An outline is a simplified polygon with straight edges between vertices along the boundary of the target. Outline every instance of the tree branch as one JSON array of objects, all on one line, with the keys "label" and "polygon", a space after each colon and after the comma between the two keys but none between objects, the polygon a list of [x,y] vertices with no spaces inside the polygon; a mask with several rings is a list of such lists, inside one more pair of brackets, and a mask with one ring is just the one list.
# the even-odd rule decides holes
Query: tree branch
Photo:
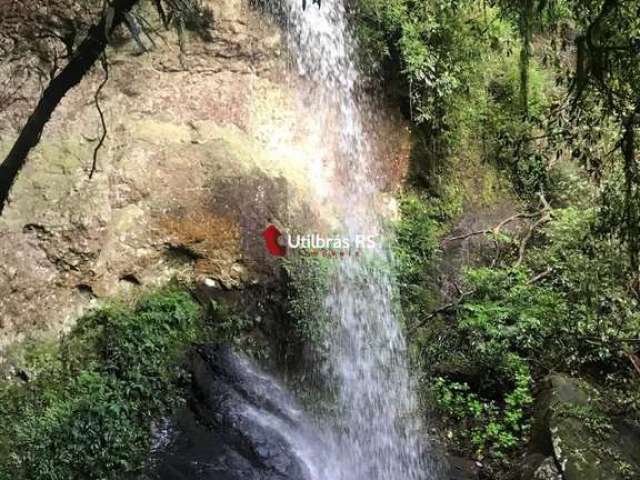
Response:
[{"label": "tree branch", "polygon": [[445,243],[464,240],[474,236],[483,235],[487,235],[491,234],[495,235],[499,234],[502,228],[516,220],[526,218],[532,218],[539,215],[541,212],[535,212],[533,213],[519,213],[512,216],[502,221],[491,229],[484,229],[470,232],[466,234],[458,236],[445,238],[442,242]]},{"label": "tree branch", "polygon": [[524,238],[520,242],[518,259],[515,265],[518,266],[523,262],[526,247],[536,229],[545,223],[551,220],[551,208],[542,191],[538,194],[542,207],[540,210],[532,213],[519,213],[507,218],[492,228],[473,231],[463,235],[446,238],[441,243],[464,240],[477,235],[492,235],[496,238],[502,228],[516,220],[534,218],[542,215],[539,219],[529,225],[528,231]]},{"label": "tree branch", "polygon": [[628,355],[628,356],[637,374],[640,375],[640,356],[636,353],[632,353]]},{"label": "tree branch", "polygon": [[39,102],[4,161],[0,165],[0,215],[6,205],[10,191],[18,174],[23,167],[31,150],[37,145],[44,129],[58,105],[67,93],[81,81],[104,52],[108,43],[108,35],[119,25],[124,21],[125,16],[139,0],[114,0],[110,7],[113,13],[113,20],[107,28],[106,15],[102,16],[101,20],[90,28],[86,37],[76,50],[74,55],[63,69],[50,81]]},{"label": "tree branch", "polygon": [[92,167],[89,175],[89,179],[92,179],[97,167],[98,152],[104,143],[107,135],[107,127],[102,109],[99,102],[99,97],[102,91],[109,79],[109,69],[107,60],[104,54],[101,61],[104,72],[104,78],[96,91],[94,99],[97,110],[100,118],[102,130],[101,136],[98,143],[94,149]]},{"label": "tree branch", "polygon": [[409,328],[407,333],[409,334],[413,333],[424,326],[427,322],[435,317],[440,314],[456,308],[469,296],[473,295],[477,291],[473,290],[472,291],[462,292],[458,298],[451,302],[447,304],[441,306],[437,308],[431,312],[423,318],[417,323]]},{"label": "tree branch", "polygon": [[[460,291],[458,287],[456,287],[460,293],[459,297],[454,300],[435,309],[428,314],[417,323],[408,328],[408,334],[411,334],[421,328],[430,320],[442,313],[455,309],[469,297],[475,294],[477,290],[472,290],[464,292]],[[550,275],[554,271],[550,266],[544,271],[535,275],[528,280],[526,284],[530,285],[535,284]]]},{"label": "tree branch", "polygon": [[539,213],[543,216],[529,226],[529,230],[521,242],[519,248],[519,256],[515,266],[520,266],[524,260],[525,253],[527,245],[537,228],[551,220],[551,208],[543,193],[541,191],[538,195],[541,203],[543,206]]}]

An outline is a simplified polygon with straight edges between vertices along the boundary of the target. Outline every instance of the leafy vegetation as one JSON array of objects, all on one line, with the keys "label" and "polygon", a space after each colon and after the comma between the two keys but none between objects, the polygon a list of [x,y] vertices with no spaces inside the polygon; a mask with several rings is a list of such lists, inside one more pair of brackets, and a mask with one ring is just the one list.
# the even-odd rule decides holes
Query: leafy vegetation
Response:
[{"label": "leafy vegetation", "polygon": [[283,266],[287,279],[288,295],[288,313],[293,323],[294,331],[300,342],[308,343],[322,351],[326,345],[329,325],[329,318],[325,304],[329,286],[329,278],[333,264],[330,258],[318,255],[314,256],[304,255],[294,255],[284,259]]},{"label": "leafy vegetation", "polygon": [[[629,356],[637,347],[640,318],[637,299],[629,293],[624,267],[626,257],[619,243],[597,235],[597,211],[571,208],[553,210],[552,219],[540,232],[537,244],[531,247],[524,263],[516,268],[508,260],[502,265],[491,267],[481,266],[470,268],[464,274],[464,297],[426,323],[419,320],[428,312],[435,310],[433,299],[437,292],[427,286],[426,293],[415,294],[438,251],[434,236],[444,228],[437,217],[424,217],[427,206],[403,208],[404,217],[398,226],[399,239],[422,235],[423,242],[407,242],[404,247],[411,251],[400,254],[415,261],[400,261],[400,277],[409,283],[402,296],[409,314],[409,327],[426,397],[445,417],[451,439],[461,451],[508,466],[509,459],[528,440],[534,384],[551,371],[563,371],[588,378],[612,394],[607,397],[608,412],[613,415],[623,412],[640,420],[640,394]],[[511,239],[507,236],[501,240],[505,249],[514,248]]]},{"label": "leafy vegetation", "polygon": [[425,196],[415,192],[407,192],[401,197],[400,206],[401,220],[395,226],[395,240],[394,251],[397,268],[397,281],[403,313],[408,318],[416,318],[420,311],[425,305],[434,307],[437,300],[434,296],[434,288],[431,272],[425,267],[436,256],[439,249],[439,238],[444,233],[446,224],[457,212],[452,196],[444,199],[430,199]]},{"label": "leafy vegetation", "polygon": [[206,331],[200,309],[187,292],[176,289],[168,289],[142,298],[133,308],[113,304],[82,318],[70,334],[58,345],[37,343],[25,346],[21,356],[31,378],[25,383],[1,383],[0,391],[0,478],[9,480],[30,479],[121,479],[123,474],[139,473],[150,447],[152,425],[182,402],[180,384],[185,381],[180,357],[192,342],[206,338]]},{"label": "leafy vegetation", "polygon": [[555,87],[553,71],[545,66],[543,59],[529,54],[525,63],[517,52],[521,25],[512,10],[472,1],[414,3],[403,0],[384,2],[361,0],[358,4],[357,22],[363,61],[367,70],[392,86],[414,124],[414,159],[413,172],[416,179],[433,189],[435,174],[444,168],[449,157],[480,149],[481,157],[505,170],[510,176],[519,192],[532,196],[542,188],[549,187],[546,163],[555,150],[550,146],[543,149],[531,138],[537,136],[543,117],[557,100],[561,92]]},{"label": "leafy vegetation", "polygon": [[[401,0],[381,3],[374,0],[360,0],[357,14],[359,35],[363,45],[363,61],[404,101],[414,126],[414,161],[424,164],[417,169],[429,190],[407,194],[401,203],[402,219],[396,227],[398,239],[398,274],[402,304],[425,395],[430,404],[444,414],[452,442],[461,452],[485,459],[500,471],[528,440],[534,386],[550,371],[558,370],[589,378],[607,393],[607,414],[626,412],[638,419],[638,392],[632,358],[637,358],[640,326],[638,313],[635,197],[638,183],[634,173],[636,141],[628,131],[634,120],[635,67],[627,63],[637,46],[619,36],[634,38],[635,15],[630,15],[628,2],[508,2],[425,2],[419,5]],[[432,281],[442,238],[458,209],[441,209],[442,189],[452,182],[446,165],[459,164],[464,157],[494,165],[506,173],[530,217],[525,233],[509,230],[485,232],[503,253],[490,265],[472,265],[464,272],[460,298],[441,307],[438,286]],[[623,57],[614,61],[610,56],[619,48]],[[577,56],[577,69],[568,58],[574,51]]]},{"label": "leafy vegetation", "polygon": [[[426,397],[445,414],[453,442],[464,452],[494,461],[496,468],[505,467],[527,440],[533,388],[548,372],[557,370],[588,378],[610,393],[608,414],[626,412],[638,419],[638,386],[634,376],[639,363],[638,194],[640,179],[637,174],[638,78],[637,4],[623,0],[489,1],[426,2],[358,0],[355,16],[364,66],[400,99],[413,125],[414,192],[407,194],[401,204],[397,252],[401,299],[412,346],[422,377]],[[523,206],[516,216],[525,226],[499,230],[488,224],[485,231],[468,233],[489,238],[501,253],[490,262],[469,265],[463,276],[459,298],[440,306],[439,289],[432,278],[441,247],[440,241],[459,209],[442,208],[443,188],[455,181],[450,172],[452,164],[466,169],[465,162],[497,167],[508,177]]]},{"label": "leafy vegetation", "polygon": [[454,441],[472,445],[478,458],[483,458],[488,451],[496,458],[503,459],[507,453],[517,447],[529,430],[528,409],[533,401],[531,389],[532,379],[526,363],[516,356],[507,356],[499,360],[498,368],[493,368],[513,382],[511,390],[505,393],[504,398],[499,401],[484,398],[473,391],[467,383],[460,383],[440,377],[436,378],[433,386],[436,405],[458,424],[455,430],[450,430]]}]

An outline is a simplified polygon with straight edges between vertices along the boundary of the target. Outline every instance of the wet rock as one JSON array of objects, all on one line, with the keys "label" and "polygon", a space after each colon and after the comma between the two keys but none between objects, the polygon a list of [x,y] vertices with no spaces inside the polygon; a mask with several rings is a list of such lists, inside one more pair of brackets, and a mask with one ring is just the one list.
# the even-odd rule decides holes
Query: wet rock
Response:
[{"label": "wet rock", "polygon": [[536,469],[533,473],[532,480],[562,480],[562,476],[555,462],[555,459],[551,457],[546,457]]},{"label": "wet rock", "polygon": [[293,448],[291,438],[304,434],[307,442],[311,434],[306,431],[299,411],[288,394],[266,376],[254,371],[247,359],[235,354],[228,347],[216,346],[202,346],[193,351],[190,360],[190,368],[192,375],[192,394],[187,406],[165,433],[166,437],[161,443],[169,445],[155,455],[153,471],[146,477],[156,480],[300,480],[308,478],[304,463],[300,460]]},{"label": "wet rock", "polygon": [[[547,378],[538,398],[529,456],[521,475],[522,480],[556,479],[569,480],[623,480],[640,474],[640,427],[630,419],[609,417],[602,409],[598,401],[599,393],[594,387],[586,382],[560,374],[553,374]],[[536,464],[535,460],[544,459]]]},{"label": "wet rock", "polygon": [[531,453],[533,454],[528,454],[520,464],[517,472],[508,478],[522,480],[563,480],[561,474],[553,456],[546,457],[540,453]]},{"label": "wet rock", "polygon": [[[11,192],[11,200],[0,221],[0,357],[5,346],[39,331],[66,329],[95,299],[127,294],[140,284],[151,287],[166,283],[172,276],[191,276],[194,261],[178,259],[167,251],[175,233],[166,228],[167,219],[188,217],[186,223],[173,222],[179,227],[210,224],[219,218],[207,208],[213,180],[223,175],[252,176],[252,170],[266,154],[264,145],[256,142],[256,126],[249,124],[259,98],[253,95],[252,88],[286,95],[287,85],[270,80],[282,75],[284,62],[275,58],[280,45],[279,30],[242,3],[234,0],[210,2],[216,18],[214,42],[186,41],[182,52],[176,34],[164,31],[162,47],[150,49],[146,55],[138,55],[136,45],[125,42],[110,52],[111,77],[104,90],[102,103],[109,133],[99,153],[96,175],[89,179],[99,122],[92,100],[102,73],[90,74],[65,97],[47,125],[46,134],[30,155]],[[226,245],[200,251],[217,270],[213,271],[234,288],[254,274],[235,267],[241,255]],[[4,159],[18,130],[29,115],[34,102],[19,102],[0,113],[0,154]],[[38,100],[38,86],[11,85],[27,98]],[[272,126],[271,117],[287,108],[261,114],[261,120]],[[279,176],[284,167],[275,172],[263,167],[264,176]],[[206,244],[207,236],[192,240],[194,245]]]},{"label": "wet rock", "polygon": [[480,468],[477,462],[472,460],[458,457],[450,457],[447,459],[449,467],[446,479],[449,480],[478,480]]},{"label": "wet rock", "polygon": [[[100,68],[87,75],[62,101],[47,124],[46,133],[31,153],[11,192],[11,200],[0,219],[0,358],[6,345],[42,331],[55,333],[71,327],[77,317],[104,297],[134,295],[139,283],[149,289],[167,283],[173,276],[187,281],[204,275],[227,289],[238,289],[271,279],[270,258],[261,257],[264,247],[260,234],[269,222],[304,231],[317,231],[316,218],[327,210],[317,197],[329,179],[317,178],[318,127],[297,92],[298,72],[289,70],[280,28],[261,10],[239,0],[203,1],[215,18],[211,42],[165,30],[161,41],[142,56],[134,42],[123,41],[110,50],[111,76],[103,90],[101,104],[109,132],[98,154],[96,175],[88,179],[101,126],[92,98],[103,79]],[[380,176],[392,189],[403,176],[409,153],[409,133],[399,111],[388,112],[385,107],[375,125],[380,152]],[[28,85],[8,85],[17,95],[31,101],[16,102],[0,112],[0,156],[4,158],[39,97],[41,86],[36,78]],[[159,22],[155,14],[144,17]]]}]

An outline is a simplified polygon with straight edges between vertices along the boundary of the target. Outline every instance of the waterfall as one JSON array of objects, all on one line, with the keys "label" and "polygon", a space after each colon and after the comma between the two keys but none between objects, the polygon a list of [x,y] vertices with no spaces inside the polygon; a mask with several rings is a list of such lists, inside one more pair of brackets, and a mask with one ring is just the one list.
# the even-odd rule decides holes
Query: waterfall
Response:
[{"label": "waterfall", "polygon": [[361,81],[356,62],[356,43],[348,23],[344,0],[322,0],[321,8],[310,3],[304,11],[301,0],[284,0],[288,46],[291,53],[294,71],[302,80],[306,113],[322,132],[324,149],[318,153],[318,160],[333,179],[328,193],[347,236],[376,235],[378,240],[374,249],[341,260],[326,302],[328,310],[336,326],[330,340],[331,367],[335,377],[339,411],[338,426],[332,436],[333,465],[325,468],[318,480],[412,480],[437,478],[421,443],[422,434],[416,413],[416,401],[407,365],[406,343],[393,304],[392,256],[384,235],[383,218],[378,212],[380,189],[376,176],[371,141],[367,133],[372,125],[372,104],[361,90]]}]

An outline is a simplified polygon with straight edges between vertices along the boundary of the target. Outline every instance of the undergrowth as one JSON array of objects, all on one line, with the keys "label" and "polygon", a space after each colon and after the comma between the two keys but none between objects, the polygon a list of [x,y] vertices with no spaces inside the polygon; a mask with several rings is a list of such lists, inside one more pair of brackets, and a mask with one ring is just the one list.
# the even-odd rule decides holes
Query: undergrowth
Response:
[{"label": "undergrowth", "polygon": [[187,380],[180,359],[192,342],[203,340],[207,335],[200,308],[186,291],[171,288],[144,297],[133,307],[114,304],[81,318],[77,325],[61,342],[47,344],[40,342],[23,345],[20,357],[29,377],[27,382],[1,382],[0,390],[0,480],[76,479],[122,479],[125,474],[140,473],[149,450],[153,422],[168,414],[183,401],[181,385]]},{"label": "undergrowth", "polygon": [[[600,237],[595,230],[596,211],[569,207],[552,211],[552,220],[542,228],[521,266],[514,266],[516,251],[499,265],[467,267],[461,287],[466,293],[459,303],[423,323],[420,318],[436,308],[424,278],[439,252],[437,235],[444,231],[443,219],[428,204],[429,198],[412,195],[397,227],[400,243],[399,277],[408,285],[401,290],[412,349],[416,353],[423,394],[429,406],[441,413],[450,441],[460,453],[487,460],[508,470],[515,455],[526,444],[531,424],[534,385],[552,371],[560,371],[588,379],[605,391],[609,415],[627,414],[640,420],[640,394],[628,356],[634,350],[640,325],[637,301],[629,292],[622,266],[625,260],[624,251],[613,239]],[[514,249],[512,240],[504,237],[502,249]]]}]

